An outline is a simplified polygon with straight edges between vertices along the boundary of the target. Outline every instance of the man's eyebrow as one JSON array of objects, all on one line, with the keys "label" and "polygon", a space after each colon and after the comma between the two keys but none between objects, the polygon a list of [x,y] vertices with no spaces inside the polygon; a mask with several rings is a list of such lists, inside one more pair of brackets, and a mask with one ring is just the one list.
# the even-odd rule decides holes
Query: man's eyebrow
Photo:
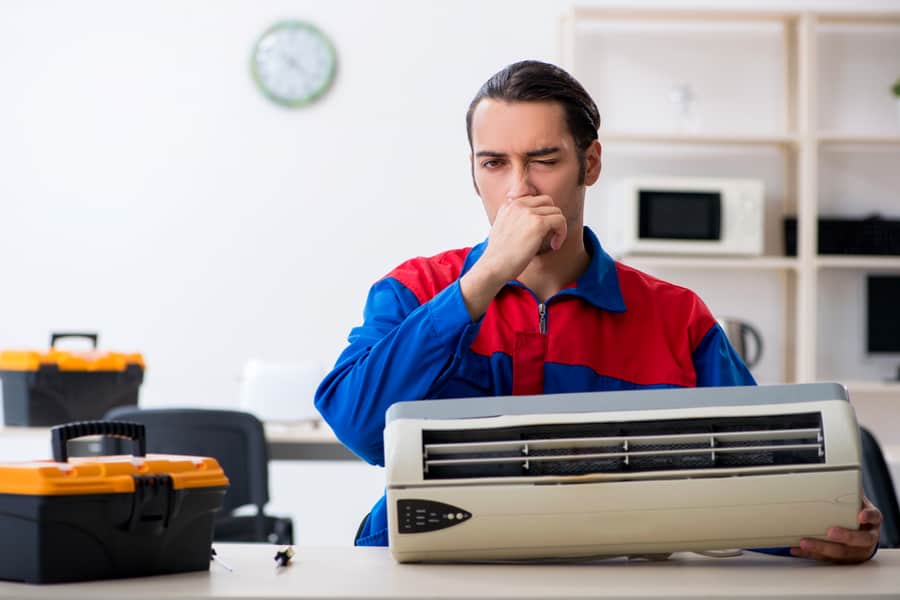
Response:
[{"label": "man's eyebrow", "polygon": [[[533,150],[530,150],[525,153],[526,156],[532,158],[545,156],[559,152],[561,148],[554,146],[549,147],[544,147]],[[490,157],[499,158],[506,157],[507,153],[489,150],[480,150],[474,155],[477,157]]]},{"label": "man's eyebrow", "polygon": [[556,153],[560,151],[560,148],[555,146],[551,147],[545,147],[534,150],[528,151],[526,152],[526,156],[533,158],[536,157],[540,157]]}]

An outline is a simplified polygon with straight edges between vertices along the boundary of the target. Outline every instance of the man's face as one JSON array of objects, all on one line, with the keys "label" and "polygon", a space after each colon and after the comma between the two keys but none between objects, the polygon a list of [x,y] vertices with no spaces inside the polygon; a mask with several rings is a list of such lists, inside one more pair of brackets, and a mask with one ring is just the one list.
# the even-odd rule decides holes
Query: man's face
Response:
[{"label": "man's face", "polygon": [[489,221],[493,224],[498,211],[508,198],[541,195],[550,196],[566,217],[570,230],[579,230],[582,223],[585,186],[594,183],[599,175],[600,146],[595,143],[586,152],[587,168],[584,183],[579,184],[580,164],[574,139],[567,127],[563,106],[556,102],[507,102],[486,98],[479,102],[472,115],[472,158],[473,177],[476,189],[483,202]]}]

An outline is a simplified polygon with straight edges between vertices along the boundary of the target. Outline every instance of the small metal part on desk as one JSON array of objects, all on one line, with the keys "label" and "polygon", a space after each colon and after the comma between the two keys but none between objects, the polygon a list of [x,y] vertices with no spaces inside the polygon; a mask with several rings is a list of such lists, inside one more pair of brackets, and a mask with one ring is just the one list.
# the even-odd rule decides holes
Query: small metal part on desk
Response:
[{"label": "small metal part on desk", "polygon": [[295,553],[291,546],[288,546],[283,549],[275,554],[274,560],[276,561],[278,567],[284,567],[288,566]]},{"label": "small metal part on desk", "polygon": [[210,559],[215,561],[223,567],[230,572],[233,572],[233,570],[230,566],[217,556],[217,552],[216,552],[215,548],[211,548]]}]

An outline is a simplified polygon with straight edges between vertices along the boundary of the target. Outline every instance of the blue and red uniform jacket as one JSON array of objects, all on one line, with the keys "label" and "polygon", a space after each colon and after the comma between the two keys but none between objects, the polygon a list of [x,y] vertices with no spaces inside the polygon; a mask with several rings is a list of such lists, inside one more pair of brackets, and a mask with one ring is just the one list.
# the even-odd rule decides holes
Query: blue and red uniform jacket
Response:
[{"label": "blue and red uniform jacket", "polygon": [[[387,407],[396,402],[409,400],[701,386],[754,385],[754,379],[703,302],[690,290],[665,282],[617,262],[604,251],[592,230],[584,227],[584,243],[592,259],[583,275],[543,303],[521,283],[511,280],[492,301],[482,319],[472,322],[460,291],[459,278],[471,268],[486,249],[486,241],[474,247],[445,252],[432,257],[409,259],[371,287],[365,308],[363,324],[350,332],[349,344],[316,392],[315,406],[345,445],[371,464],[384,465],[383,432]],[[374,506],[356,541],[357,545],[388,545],[385,499]]]}]

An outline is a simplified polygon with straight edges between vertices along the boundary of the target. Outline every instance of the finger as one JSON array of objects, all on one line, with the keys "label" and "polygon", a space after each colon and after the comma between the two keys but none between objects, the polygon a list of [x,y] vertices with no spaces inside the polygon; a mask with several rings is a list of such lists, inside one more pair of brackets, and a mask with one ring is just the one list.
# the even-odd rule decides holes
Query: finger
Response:
[{"label": "finger", "polygon": [[832,556],[818,553],[811,553],[809,557],[814,560],[839,564],[853,564],[865,562],[869,558],[869,554],[856,552],[851,553],[847,553],[846,557],[840,558],[836,558]]},{"label": "finger", "polygon": [[883,515],[878,509],[870,505],[870,507],[864,508],[858,513],[858,521],[860,525],[871,525],[874,527],[880,527],[883,520]]},{"label": "finger", "polygon": [[847,558],[837,558],[827,555],[821,553],[809,552],[807,558],[814,560],[823,562],[840,563],[844,563],[855,562],[851,559]]},{"label": "finger", "polygon": [[512,199],[508,198],[505,203],[504,203],[499,207],[495,216],[495,220],[502,215],[508,213],[511,208],[513,201]]},{"label": "finger", "polygon": [[548,218],[551,222],[551,229],[553,233],[550,243],[552,249],[557,250],[562,246],[566,238],[567,232],[567,225],[565,217],[561,214]]},{"label": "finger", "polygon": [[535,195],[533,196],[521,196],[511,199],[513,202],[523,206],[531,207],[544,206],[553,206],[554,204],[552,198],[547,195]]},{"label": "finger", "polygon": [[559,215],[563,214],[562,213],[561,209],[555,206],[537,206],[539,207],[530,208],[529,211],[533,214],[541,216]]},{"label": "finger", "polygon": [[860,548],[872,548],[877,542],[877,535],[875,531],[871,529],[859,530],[852,530],[840,527],[833,527],[828,530],[827,535],[829,541]]},{"label": "finger", "polygon": [[836,562],[852,562],[865,560],[869,554],[865,549],[848,546],[843,544],[824,541],[820,540],[802,539],[800,544],[800,548],[808,553],[810,558]]}]

